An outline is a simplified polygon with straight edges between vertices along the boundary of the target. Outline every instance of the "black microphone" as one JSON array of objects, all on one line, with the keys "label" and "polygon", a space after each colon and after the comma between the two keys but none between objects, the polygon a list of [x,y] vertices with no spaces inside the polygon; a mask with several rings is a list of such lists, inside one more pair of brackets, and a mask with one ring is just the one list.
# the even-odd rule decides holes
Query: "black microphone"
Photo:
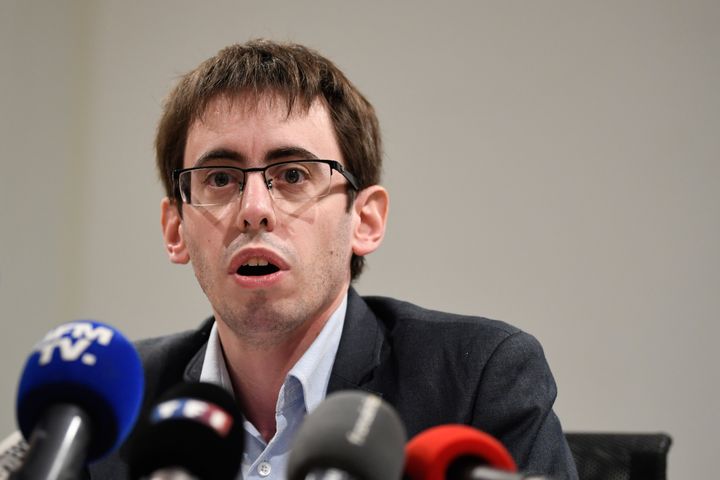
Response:
[{"label": "black microphone", "polygon": [[231,394],[217,385],[206,383],[182,383],[167,391],[152,408],[149,415],[140,422],[128,445],[130,473],[132,479],[142,478],[176,480],[187,479],[214,480],[234,480],[238,474],[242,460],[244,433],[242,416]]},{"label": "black microphone", "polygon": [[118,447],[127,436],[137,417],[143,396],[144,376],[140,359],[132,344],[116,330],[109,326],[95,321],[77,321],[61,325],[50,332],[35,346],[24,367],[18,390],[16,411],[19,428],[29,445],[23,466],[10,477],[17,480],[56,480],[78,478],[85,464],[98,459]]},{"label": "black microphone", "polygon": [[404,460],[405,429],[397,413],[378,396],[358,391],[345,391],[331,394],[312,412],[306,417],[295,438],[289,458],[287,471],[289,480],[396,480],[401,478]]},{"label": "black microphone", "polygon": [[466,425],[453,424],[433,427],[418,434],[409,441],[405,450],[406,457],[405,472],[407,480],[540,480],[546,477],[536,476],[528,476],[517,472],[516,464],[507,450],[497,439],[485,433]]}]

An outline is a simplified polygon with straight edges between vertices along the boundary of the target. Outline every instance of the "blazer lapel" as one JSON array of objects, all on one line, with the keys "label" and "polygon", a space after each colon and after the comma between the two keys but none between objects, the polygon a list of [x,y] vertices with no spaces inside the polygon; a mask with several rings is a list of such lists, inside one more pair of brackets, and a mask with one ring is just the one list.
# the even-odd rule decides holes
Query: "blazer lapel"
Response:
[{"label": "blazer lapel", "polygon": [[[387,386],[387,373],[383,376],[377,374],[378,368],[389,355],[385,340],[386,335],[385,328],[368,306],[352,287],[348,290],[348,304],[340,342],[328,385],[327,393],[341,390],[358,389],[381,395]],[[186,365],[182,380],[190,382],[199,381],[207,343],[205,342]],[[209,331],[210,323],[202,326]]]},{"label": "blazer lapel", "polygon": [[359,389],[382,395],[382,389],[380,376],[376,375],[376,370],[388,356],[389,352],[385,347],[385,333],[384,328],[375,315],[352,287],[348,291],[348,302],[345,321],[337,355],[331,373],[327,393],[349,389]]}]

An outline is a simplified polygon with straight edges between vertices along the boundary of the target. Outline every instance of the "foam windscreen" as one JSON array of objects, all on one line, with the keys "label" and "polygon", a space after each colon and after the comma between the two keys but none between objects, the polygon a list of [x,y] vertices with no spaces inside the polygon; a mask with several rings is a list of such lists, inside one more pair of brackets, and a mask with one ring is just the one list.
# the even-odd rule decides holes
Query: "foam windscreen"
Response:
[{"label": "foam windscreen", "polygon": [[331,394],[312,412],[305,419],[294,441],[288,464],[288,479],[293,480],[304,480],[309,473],[334,469],[344,472],[355,478],[366,480],[395,480],[401,478],[404,460],[405,428],[396,412],[378,396],[358,391],[345,391]]},{"label": "foam windscreen", "polygon": [[446,480],[448,471],[454,463],[459,462],[471,461],[477,465],[486,465],[495,469],[513,472],[517,470],[516,464],[507,450],[497,439],[468,425],[451,424],[433,427],[418,434],[409,441],[405,449],[406,464],[405,473],[412,480]]},{"label": "foam windscreen", "polygon": [[113,327],[96,321],[84,320],[63,324],[49,332],[34,348],[27,360],[19,384],[16,408],[18,425],[24,437],[28,439],[45,412],[52,406],[66,404],[77,406],[90,416],[92,433],[87,460],[92,461],[117,448],[130,432],[138,415],[143,396],[144,376],[141,361],[132,343]]},{"label": "foam windscreen", "polygon": [[129,458],[131,477],[135,479],[144,477],[162,469],[181,468],[202,480],[212,480],[236,479],[242,460],[244,434],[242,416],[231,394],[217,385],[206,383],[183,383],[172,388],[159,399],[147,417],[142,419],[129,445]]}]

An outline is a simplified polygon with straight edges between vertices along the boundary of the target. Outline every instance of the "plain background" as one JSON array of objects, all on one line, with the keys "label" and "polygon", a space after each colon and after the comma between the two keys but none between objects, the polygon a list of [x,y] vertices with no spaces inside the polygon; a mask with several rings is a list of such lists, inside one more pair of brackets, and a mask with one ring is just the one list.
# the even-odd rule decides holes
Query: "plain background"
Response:
[{"label": "plain background", "polygon": [[392,295],[432,308],[500,318],[539,337],[560,387],[556,408],[566,431],[668,431],[675,440],[669,457],[671,478],[707,478],[716,473],[719,380],[717,354],[720,289],[720,4],[716,1],[473,1],[463,2],[225,1],[0,1],[0,239],[0,304],[2,372],[0,431],[14,430],[14,398],[19,372],[32,346],[52,325],[79,318],[94,318],[116,325],[132,339],[195,327],[210,311],[189,267],[172,266],[165,257],[159,226],[160,185],[154,170],[153,138],[162,100],[176,78],[227,44],[257,37],[304,42],[334,60],[377,107],[386,145],[384,179],[392,200],[389,233],[357,286],[361,293]]}]

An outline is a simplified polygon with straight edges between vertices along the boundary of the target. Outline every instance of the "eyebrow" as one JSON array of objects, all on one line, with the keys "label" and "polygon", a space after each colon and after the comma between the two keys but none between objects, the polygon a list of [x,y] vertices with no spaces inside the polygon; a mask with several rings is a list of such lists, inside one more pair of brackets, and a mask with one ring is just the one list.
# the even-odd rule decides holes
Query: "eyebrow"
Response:
[{"label": "eyebrow", "polygon": [[266,155],[265,160],[268,162],[275,160],[285,159],[289,157],[296,157],[301,159],[315,160],[319,158],[311,152],[301,147],[293,147],[290,146],[286,147],[282,147],[271,150]]},{"label": "eyebrow", "polygon": [[[291,157],[302,159],[315,160],[319,158],[311,152],[301,147],[291,146],[285,146],[270,150],[265,156],[265,162],[270,163],[277,160],[282,160]],[[215,149],[205,153],[199,157],[194,166],[197,167],[203,166],[207,163],[213,160],[228,160],[240,163],[247,163],[246,157],[235,150],[219,148],[221,149]]]},{"label": "eyebrow", "polygon": [[244,158],[241,154],[235,151],[227,149],[215,149],[205,153],[197,159],[193,167],[198,167],[203,166],[210,161],[215,160],[229,160],[237,162],[243,162]]}]

